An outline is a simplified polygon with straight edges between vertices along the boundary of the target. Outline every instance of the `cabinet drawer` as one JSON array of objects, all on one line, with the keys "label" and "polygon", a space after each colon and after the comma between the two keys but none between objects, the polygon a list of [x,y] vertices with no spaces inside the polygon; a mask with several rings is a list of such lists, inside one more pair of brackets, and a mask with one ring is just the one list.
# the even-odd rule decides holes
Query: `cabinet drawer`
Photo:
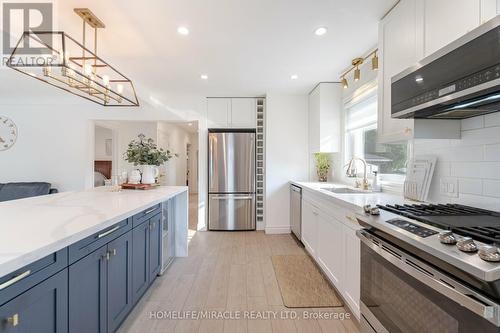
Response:
[{"label": "cabinet drawer", "polygon": [[132,217],[133,223],[133,227],[135,227],[141,224],[149,219],[159,212],[160,212],[161,208],[161,203],[156,205],[148,208]]},{"label": "cabinet drawer", "polygon": [[37,261],[0,278],[0,305],[10,300],[66,267],[68,263],[68,255],[67,248],[65,248],[41,259]]},{"label": "cabinet drawer", "polygon": [[0,307],[0,330],[3,332],[25,332],[48,333],[64,333],[68,332],[68,313],[67,309],[68,295],[68,276],[67,269],[66,269],[38,284]]},{"label": "cabinet drawer", "polygon": [[71,264],[87,255],[91,253],[95,250],[128,231],[131,230],[131,219],[126,219],[107,228],[84,239],[74,244],[69,246],[69,263]]}]

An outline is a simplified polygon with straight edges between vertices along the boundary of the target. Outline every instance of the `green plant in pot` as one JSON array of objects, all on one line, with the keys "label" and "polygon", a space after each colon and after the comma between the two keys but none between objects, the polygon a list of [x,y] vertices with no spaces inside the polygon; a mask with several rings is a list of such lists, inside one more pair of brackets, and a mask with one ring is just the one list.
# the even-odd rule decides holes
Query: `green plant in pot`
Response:
[{"label": "green plant in pot", "polygon": [[178,157],[178,155],[162,148],[158,148],[157,145],[152,138],[148,138],[143,134],[139,134],[137,139],[133,140],[128,144],[128,148],[124,154],[124,158],[127,162],[132,163],[136,166],[142,166],[142,172],[141,183],[146,184],[152,184],[156,182],[156,178],[159,174],[159,169],[157,168],[174,157]]},{"label": "green plant in pot", "polygon": [[328,175],[331,165],[330,157],[329,154],[325,153],[315,153],[314,155],[316,166],[316,171],[320,182],[327,182]]}]

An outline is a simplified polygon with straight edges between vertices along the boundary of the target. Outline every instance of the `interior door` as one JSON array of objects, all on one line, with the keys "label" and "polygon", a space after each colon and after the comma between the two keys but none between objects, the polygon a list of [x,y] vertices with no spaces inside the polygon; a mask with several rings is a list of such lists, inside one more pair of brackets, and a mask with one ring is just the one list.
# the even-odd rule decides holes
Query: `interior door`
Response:
[{"label": "interior door", "polygon": [[209,193],[251,193],[255,192],[255,133],[243,132],[213,132],[209,134]]}]

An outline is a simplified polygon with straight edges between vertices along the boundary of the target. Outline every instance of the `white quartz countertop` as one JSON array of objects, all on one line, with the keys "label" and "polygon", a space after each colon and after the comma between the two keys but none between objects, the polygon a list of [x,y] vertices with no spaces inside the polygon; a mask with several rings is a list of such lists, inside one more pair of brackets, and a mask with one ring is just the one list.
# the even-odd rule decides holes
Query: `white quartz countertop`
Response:
[{"label": "white quartz countertop", "polygon": [[85,191],[73,192],[68,192],[4,202],[0,202],[0,277],[68,246],[160,202],[164,201],[188,190],[183,186],[161,186],[154,189],[145,191],[133,190],[123,190],[119,192],[112,192],[110,188],[104,187]]},{"label": "white quartz countertop", "polygon": [[391,193],[381,192],[357,193],[335,193],[324,190],[321,188],[350,187],[346,185],[337,183],[322,183],[312,182],[290,181],[291,184],[294,184],[304,189],[309,190],[322,195],[325,198],[333,200],[337,203],[347,207],[352,210],[357,211],[363,208],[363,206],[370,204],[370,205],[375,206],[378,204],[382,205],[389,204],[397,204],[410,203],[410,201],[405,200],[403,196]]}]

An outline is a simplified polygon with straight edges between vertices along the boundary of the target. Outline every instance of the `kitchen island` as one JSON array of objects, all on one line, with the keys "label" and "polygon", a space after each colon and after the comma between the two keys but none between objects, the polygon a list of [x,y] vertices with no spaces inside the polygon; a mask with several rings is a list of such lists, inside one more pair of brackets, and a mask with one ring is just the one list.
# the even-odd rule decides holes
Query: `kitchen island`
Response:
[{"label": "kitchen island", "polygon": [[[0,322],[4,325],[18,328],[22,331],[53,332],[114,332],[139,300],[162,269],[162,255],[187,256],[188,200],[187,187],[167,187],[161,186],[152,190],[140,191],[123,190],[119,192],[113,192],[107,187],[77,192],[68,192],[0,203]],[[162,235],[167,225],[171,236],[172,247],[166,251],[162,246]]]}]

